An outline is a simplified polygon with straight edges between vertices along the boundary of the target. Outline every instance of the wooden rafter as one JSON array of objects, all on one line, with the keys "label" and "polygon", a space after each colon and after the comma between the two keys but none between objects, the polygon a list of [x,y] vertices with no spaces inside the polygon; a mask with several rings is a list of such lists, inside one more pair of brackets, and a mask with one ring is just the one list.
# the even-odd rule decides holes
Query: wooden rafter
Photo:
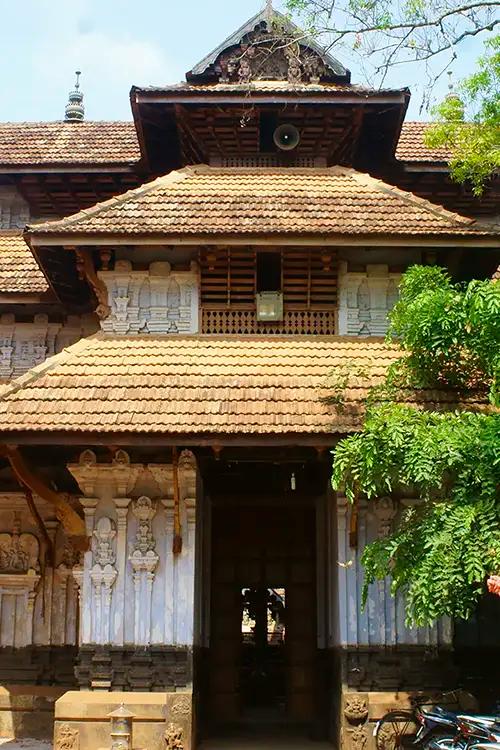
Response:
[{"label": "wooden rafter", "polygon": [[72,507],[69,502],[69,496],[65,493],[60,493],[53,490],[38,476],[31,469],[16,446],[1,446],[0,452],[8,460],[17,480],[31,492],[37,495],[54,507],[57,518],[63,526],[68,536],[72,538],[74,545],[81,549],[87,547],[87,539],[84,521]]}]

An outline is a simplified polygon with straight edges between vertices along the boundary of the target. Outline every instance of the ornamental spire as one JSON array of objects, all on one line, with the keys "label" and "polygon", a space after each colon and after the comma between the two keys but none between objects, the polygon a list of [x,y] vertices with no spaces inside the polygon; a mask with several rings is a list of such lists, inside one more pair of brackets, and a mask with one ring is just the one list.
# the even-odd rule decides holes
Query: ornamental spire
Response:
[{"label": "ornamental spire", "polygon": [[69,93],[69,100],[65,110],[65,121],[75,122],[84,121],[84,116],[83,94],[80,90],[80,80],[81,71],[76,71],[76,81],[74,90]]},{"label": "ornamental spire", "polygon": [[266,17],[269,22],[272,18],[274,14],[273,4],[273,0],[266,0]]}]

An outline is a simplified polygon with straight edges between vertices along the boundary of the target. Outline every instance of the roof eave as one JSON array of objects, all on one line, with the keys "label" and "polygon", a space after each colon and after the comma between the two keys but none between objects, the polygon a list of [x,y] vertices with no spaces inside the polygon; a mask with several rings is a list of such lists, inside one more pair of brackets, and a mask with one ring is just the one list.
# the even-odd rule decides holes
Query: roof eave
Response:
[{"label": "roof eave", "polygon": [[176,93],[167,88],[163,93],[160,88],[152,91],[134,86],[131,91],[132,108],[138,113],[138,108],[142,103],[157,104],[207,104],[208,102],[218,104],[240,104],[243,98],[246,102],[258,102],[262,104],[296,103],[319,104],[337,103],[348,104],[359,104],[368,101],[375,104],[403,104],[407,106],[410,94],[407,88],[382,92],[362,92],[356,93],[352,91],[345,92],[337,91],[307,91],[301,90],[282,92],[268,92],[250,88],[232,92],[188,91],[184,90]]},{"label": "roof eave", "polygon": [[362,246],[367,244],[389,246],[420,246],[447,247],[459,245],[469,245],[475,247],[500,247],[500,236],[492,230],[491,234],[443,233],[419,235],[403,235],[364,233],[349,235],[345,234],[315,233],[308,234],[286,233],[215,233],[181,234],[151,233],[147,234],[105,233],[66,233],[38,232],[33,228],[26,231],[24,236],[32,248],[39,246],[60,246],[65,247],[131,244],[160,245],[181,245],[220,244],[246,245],[250,242],[261,245],[284,244]]},{"label": "roof eave", "polygon": [[0,444],[27,445],[83,445],[106,446],[110,445],[123,446],[155,446],[210,447],[214,445],[247,447],[267,445],[272,446],[330,446],[343,436],[359,430],[342,431],[333,429],[331,431],[291,432],[287,433],[275,432],[264,433],[252,432],[237,433],[211,432],[172,433],[130,432],[108,432],[59,430],[7,431],[0,432]]}]

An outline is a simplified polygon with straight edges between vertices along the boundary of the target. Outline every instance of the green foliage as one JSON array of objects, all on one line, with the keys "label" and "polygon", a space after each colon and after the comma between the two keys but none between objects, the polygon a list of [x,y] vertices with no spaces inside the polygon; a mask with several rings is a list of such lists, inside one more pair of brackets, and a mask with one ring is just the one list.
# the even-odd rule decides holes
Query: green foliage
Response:
[{"label": "green foliage", "polygon": [[445,147],[451,151],[450,170],[452,178],[459,183],[469,181],[475,194],[479,196],[483,193],[486,182],[500,166],[500,36],[497,35],[486,42],[486,52],[479,58],[476,71],[459,84],[456,94],[446,98],[434,111],[438,121],[425,135],[425,142],[431,147]]},{"label": "green foliage", "polygon": [[391,330],[389,338],[398,337],[405,354],[388,376],[385,402],[377,396],[369,403],[363,431],[340,441],[335,450],[332,479],[333,488],[343,487],[350,502],[361,495],[371,500],[392,493],[418,499],[403,511],[392,534],[365,547],[362,559],[365,569],[364,600],[371,583],[388,575],[392,577],[392,592],[405,591],[408,623],[419,625],[428,624],[441,616],[468,617],[484,589],[485,577],[500,570],[500,415],[497,410],[440,412],[418,409],[386,398],[397,385],[396,391],[400,396],[401,386],[450,388],[462,393],[471,389],[489,394],[492,401],[498,401],[498,377],[500,342],[500,283],[475,281],[463,286],[453,284],[444,269],[414,266],[404,275],[401,285],[401,296],[391,315]]},{"label": "green foliage", "polygon": [[390,315],[389,339],[398,339],[407,356],[390,372],[389,379],[393,382],[405,382],[416,387],[431,387],[450,388],[463,392],[471,391],[488,392],[492,403],[498,403],[500,372],[500,284],[475,280],[466,285],[453,284],[446,271],[438,267],[426,266],[414,266],[403,276],[400,286],[400,297]]}]

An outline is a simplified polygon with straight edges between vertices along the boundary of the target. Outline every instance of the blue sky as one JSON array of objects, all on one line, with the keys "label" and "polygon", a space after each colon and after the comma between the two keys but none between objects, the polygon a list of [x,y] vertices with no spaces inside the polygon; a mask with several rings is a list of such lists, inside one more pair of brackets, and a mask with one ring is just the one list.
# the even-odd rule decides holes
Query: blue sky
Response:
[{"label": "blue sky", "polygon": [[[263,7],[261,0],[240,0],[236,3],[229,0],[158,0],[0,0],[1,18],[0,121],[49,120],[62,119],[68,92],[74,81],[74,70],[81,69],[87,119],[131,119],[128,93],[131,85],[165,84],[179,81],[194,64],[246,20]],[[418,68],[401,66],[386,84],[411,87],[414,93],[410,114],[414,119],[426,119],[425,113],[419,117]],[[481,42],[476,39],[462,50],[455,71],[456,78],[468,73],[481,49]],[[439,98],[446,90],[446,81],[434,92]],[[353,81],[361,83],[359,74],[353,69]],[[341,59],[350,67],[350,60]]]}]

